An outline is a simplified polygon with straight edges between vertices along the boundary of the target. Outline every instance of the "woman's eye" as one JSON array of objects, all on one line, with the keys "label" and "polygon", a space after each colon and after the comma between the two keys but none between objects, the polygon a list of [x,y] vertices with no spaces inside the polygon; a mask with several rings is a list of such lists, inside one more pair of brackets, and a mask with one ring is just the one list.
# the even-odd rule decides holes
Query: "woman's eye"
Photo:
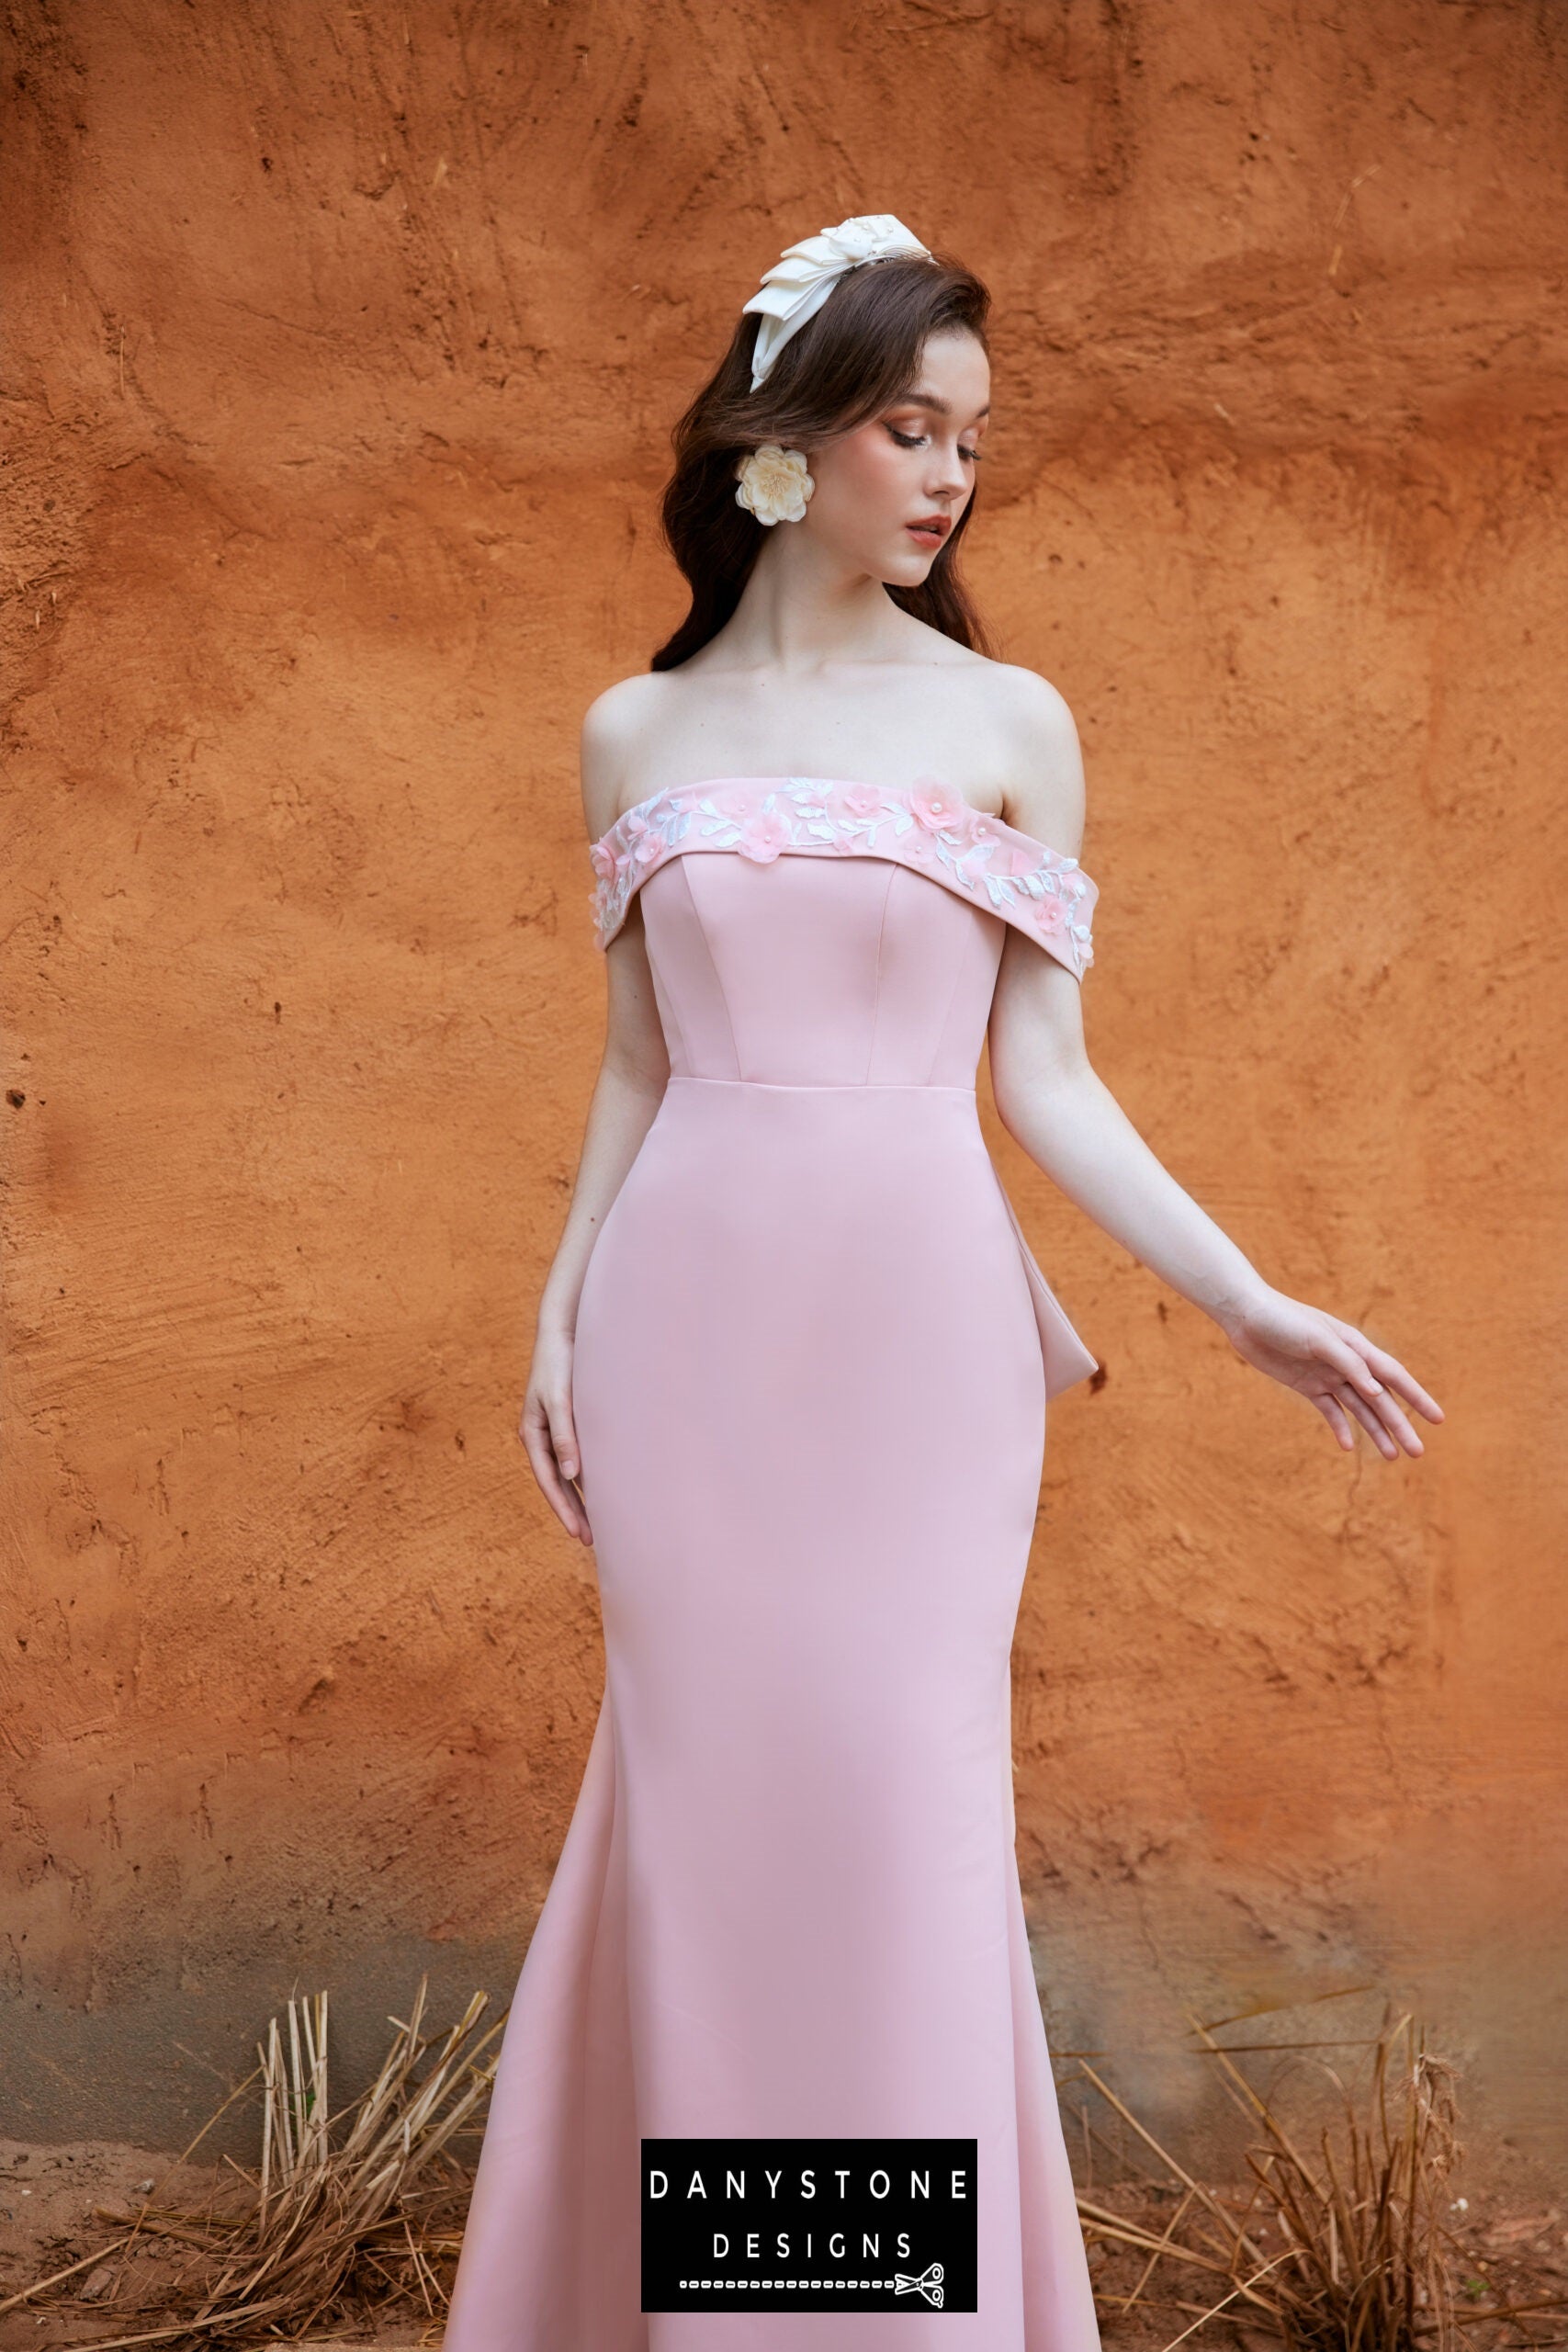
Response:
[{"label": "woman's eye", "polygon": [[[896,443],[904,447],[914,448],[921,446],[927,436],[908,435],[887,423],[885,427]],[[968,448],[960,444],[958,451],[960,457],[975,463],[981,462],[982,453],[976,448]]]}]

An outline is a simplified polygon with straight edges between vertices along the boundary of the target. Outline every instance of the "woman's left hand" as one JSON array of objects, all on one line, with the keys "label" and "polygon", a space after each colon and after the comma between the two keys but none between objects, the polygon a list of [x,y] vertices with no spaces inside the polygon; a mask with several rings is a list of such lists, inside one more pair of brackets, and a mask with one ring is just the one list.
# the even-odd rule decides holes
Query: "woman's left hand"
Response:
[{"label": "woman's left hand", "polygon": [[1364,1427],[1385,1459],[1396,1460],[1400,1452],[1417,1457],[1425,1449],[1401,1406],[1400,1397],[1432,1423],[1444,1419],[1440,1407],[1401,1363],[1350,1323],[1270,1288],[1220,1322],[1242,1359],[1302,1395],[1321,1412],[1345,1450],[1355,1447],[1351,1416]]}]

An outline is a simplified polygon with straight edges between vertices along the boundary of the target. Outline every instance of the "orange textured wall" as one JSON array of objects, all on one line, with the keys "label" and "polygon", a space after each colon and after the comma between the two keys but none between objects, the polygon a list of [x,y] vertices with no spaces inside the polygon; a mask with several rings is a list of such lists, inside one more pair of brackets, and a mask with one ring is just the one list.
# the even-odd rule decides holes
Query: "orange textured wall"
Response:
[{"label": "orange textured wall", "polygon": [[1019,1856],[1054,2038],[1123,2052],[1122,2079],[1178,2136],[1200,2111],[1190,2082],[1126,2054],[1176,2039],[1188,2001],[1210,2017],[1387,1984],[1472,2057],[1471,2111],[1544,2157],[1565,2154],[1562,1953],[1562,985],[1568,23],[1553,0],[1371,0],[1356,10],[1274,0],[964,0],[718,6],[21,0],[10,11],[6,1085],[5,2044],[14,2129],[175,2133],[204,2116],[289,1984],[331,1984],[351,2049],[369,2050],[418,1973],[507,1994],[576,1795],[603,1674],[592,1573],[536,1500],[514,1435],[537,1287],[561,1218],[602,1024],[573,756],[584,701],[645,660],[681,606],[654,526],[668,426],[781,245],[855,210],[891,209],[993,282],[998,412],[972,569],[1010,658],[1042,668],[1078,717],[1091,787],[1084,860],[1103,890],[1086,1013],[1096,1063],[1156,1150],[1277,1282],[1353,1318],[1407,1359],[1449,1411],[1419,1466],[1351,1457],[991,1135],[1033,1239],[1109,1377],[1057,1408],[1016,1652]]}]

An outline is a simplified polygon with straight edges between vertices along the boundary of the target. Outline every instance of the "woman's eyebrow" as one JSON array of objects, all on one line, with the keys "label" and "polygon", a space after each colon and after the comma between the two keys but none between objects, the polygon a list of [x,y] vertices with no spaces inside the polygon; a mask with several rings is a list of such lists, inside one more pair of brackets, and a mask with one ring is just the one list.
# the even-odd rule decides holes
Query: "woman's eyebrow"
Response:
[{"label": "woman's eyebrow", "polygon": [[[923,407],[943,416],[950,416],[953,413],[951,404],[936,394],[917,391],[908,394],[897,405]],[[976,420],[989,415],[989,403],[976,413]]]}]

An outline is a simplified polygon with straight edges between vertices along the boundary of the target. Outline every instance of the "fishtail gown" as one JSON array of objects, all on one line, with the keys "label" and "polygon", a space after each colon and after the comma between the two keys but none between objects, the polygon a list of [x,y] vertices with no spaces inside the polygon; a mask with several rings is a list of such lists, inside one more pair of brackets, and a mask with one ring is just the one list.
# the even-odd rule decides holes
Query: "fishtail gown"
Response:
[{"label": "fishtail gown", "polygon": [[[663,789],[624,814],[592,850],[597,942],[609,944],[637,892],[671,1075],[659,1111],[597,1237],[580,1298],[572,1393],[602,1606],[607,1679],[579,1799],[504,2030],[444,2352],[1098,2352],[1100,2337],[1026,1933],[1014,1846],[1010,1655],[1037,1508],[1047,1396],[1097,1368],[1032,1260],[982,1137],[974,1085],[1008,925],[1083,978],[1097,888],[1077,864],[937,785],[739,776]],[[950,2136],[977,2141],[978,2311],[641,2312],[640,2138]]]}]

